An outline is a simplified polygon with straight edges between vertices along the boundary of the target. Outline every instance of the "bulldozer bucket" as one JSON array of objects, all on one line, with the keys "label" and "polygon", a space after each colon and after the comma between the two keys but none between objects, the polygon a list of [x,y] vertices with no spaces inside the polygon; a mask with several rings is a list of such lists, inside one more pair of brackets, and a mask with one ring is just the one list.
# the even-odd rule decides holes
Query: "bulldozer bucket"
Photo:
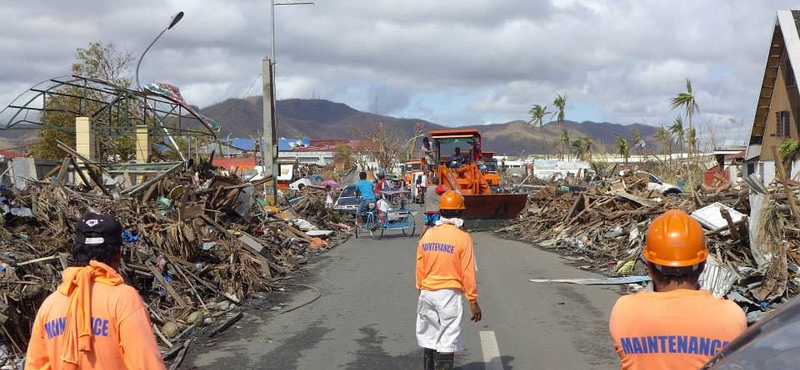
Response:
[{"label": "bulldozer bucket", "polygon": [[462,217],[465,221],[465,228],[476,230],[483,230],[493,228],[504,225],[517,218],[520,213],[525,208],[527,200],[527,194],[477,194],[475,195],[464,195],[465,207]]}]

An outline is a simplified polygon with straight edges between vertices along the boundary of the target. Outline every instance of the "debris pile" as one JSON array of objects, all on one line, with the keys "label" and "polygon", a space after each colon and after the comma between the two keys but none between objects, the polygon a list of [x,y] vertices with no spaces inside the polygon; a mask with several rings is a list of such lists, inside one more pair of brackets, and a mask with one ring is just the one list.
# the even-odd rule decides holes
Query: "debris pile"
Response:
[{"label": "debris pile", "polygon": [[[61,281],[61,271],[70,265],[75,220],[88,211],[110,214],[118,218],[126,229],[123,235],[125,243],[121,273],[127,283],[137,288],[148,306],[154,331],[165,350],[165,358],[180,357],[186,351],[192,331],[208,324],[210,333],[217,333],[242,317],[238,307],[249,294],[271,291],[271,282],[295,271],[307,260],[309,251],[335,245],[346,237],[340,232],[348,227],[327,219],[323,196],[320,200],[315,187],[303,191],[303,202],[283,209],[267,206],[255,191],[267,180],[252,183],[235,177],[220,176],[206,163],[193,168],[180,165],[163,172],[135,186],[125,185],[131,177],[127,173],[112,179],[96,165],[81,186],[63,184],[64,176],[52,170],[53,182],[28,182],[25,190],[0,189],[0,328],[0,365],[8,358],[24,354],[37,308]],[[329,230],[323,230],[305,219],[334,226]]]},{"label": "debris pile", "polygon": [[[800,287],[800,217],[786,205],[787,200],[796,195],[798,189],[780,186],[752,188],[746,184],[727,185],[715,188],[707,187],[689,193],[664,195],[649,189],[646,183],[635,175],[614,179],[605,185],[592,187],[582,192],[575,192],[565,187],[547,186],[529,194],[528,209],[522,215],[521,221],[498,231],[505,236],[531,242],[536,245],[563,253],[582,267],[600,271],[611,276],[644,275],[646,269],[640,258],[646,230],[652,220],[668,209],[680,209],[689,213],[702,224],[706,232],[706,242],[711,254],[701,281],[703,287],[719,296],[727,296],[743,306],[754,320],[769,308],[797,294]],[[759,211],[751,220],[751,198],[757,203],[753,207]]]}]

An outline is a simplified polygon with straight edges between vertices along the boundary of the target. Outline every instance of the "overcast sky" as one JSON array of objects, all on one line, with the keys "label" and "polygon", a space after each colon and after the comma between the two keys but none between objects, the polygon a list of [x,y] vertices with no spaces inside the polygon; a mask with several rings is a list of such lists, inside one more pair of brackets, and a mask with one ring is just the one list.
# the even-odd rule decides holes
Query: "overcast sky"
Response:
[{"label": "overcast sky", "polygon": [[[531,104],[551,105],[556,93],[568,94],[567,119],[668,125],[674,117],[667,100],[684,89],[685,78],[691,78],[702,114],[694,121],[727,133],[751,123],[777,10],[790,8],[792,1],[549,0],[317,0],[314,6],[279,6],[276,12],[278,99],[319,97],[347,104],[361,110],[376,111],[381,114],[423,119],[450,125],[475,124],[525,119]],[[0,105],[6,106],[14,97],[40,80],[69,73],[76,49],[100,39],[138,56],[177,11],[184,10],[185,18],[164,36],[145,58],[140,74],[142,82],[166,82],[179,86],[186,100],[201,107],[245,94],[261,70],[261,59],[270,53],[271,37],[269,0],[214,0],[192,1],[166,0],[108,1],[2,0],[0,4],[0,56]],[[259,80],[247,95],[261,94]]]}]

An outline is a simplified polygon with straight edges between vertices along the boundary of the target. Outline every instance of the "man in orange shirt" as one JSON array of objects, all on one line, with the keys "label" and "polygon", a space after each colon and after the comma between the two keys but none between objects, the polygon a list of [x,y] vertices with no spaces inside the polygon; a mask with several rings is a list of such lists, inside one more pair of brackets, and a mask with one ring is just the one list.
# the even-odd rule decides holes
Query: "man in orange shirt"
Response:
[{"label": "man in orange shirt", "polygon": [[483,316],[477,301],[477,286],[476,282],[473,244],[471,236],[459,228],[463,225],[463,220],[459,218],[464,208],[464,198],[452,189],[442,195],[440,201],[440,217],[435,226],[427,231],[418,243],[416,259],[416,287],[419,292],[417,311],[416,334],[418,344],[424,348],[424,370],[453,370],[454,353],[462,349],[463,343],[461,324],[463,314],[462,295],[469,301],[472,314],[471,321],[479,322]]},{"label": "man in orange shirt", "polygon": [[681,210],[670,210],[653,221],[647,233],[643,256],[648,266],[649,275],[652,279],[653,291],[645,291],[620,298],[613,308],[610,319],[610,332],[623,369],[699,369],[718,352],[746,329],[746,318],[742,310],[733,302],[716,298],[706,291],[700,290],[698,279],[704,268],[708,253],[704,240],[704,233],[699,223]]},{"label": "man in orange shirt", "polygon": [[28,347],[25,366],[25,370],[96,369],[128,369],[157,370],[166,368],[152,332],[147,310],[134,287],[126,285],[116,271],[120,267],[122,251],[122,226],[115,218],[87,212],[75,225],[75,243],[73,249],[73,256],[78,266],[66,269],[63,273],[63,283],[44,302],[37,313]]}]

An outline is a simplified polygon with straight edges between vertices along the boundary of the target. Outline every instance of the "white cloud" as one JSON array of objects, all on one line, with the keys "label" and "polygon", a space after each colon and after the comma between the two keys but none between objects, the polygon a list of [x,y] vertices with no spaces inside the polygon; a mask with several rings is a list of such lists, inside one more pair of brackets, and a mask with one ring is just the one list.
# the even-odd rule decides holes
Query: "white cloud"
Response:
[{"label": "white cloud", "polygon": [[[340,101],[361,109],[369,109],[377,92],[381,114],[417,112],[450,124],[473,124],[493,120],[525,119],[530,104],[549,104],[557,92],[571,96],[566,118],[573,112],[597,112],[595,119],[623,123],[639,122],[666,123],[674,116],[667,99],[684,89],[684,78],[691,77],[702,110],[697,122],[718,121],[720,116],[751,121],[777,9],[785,9],[794,3],[782,0],[766,4],[742,0],[676,1],[648,0],[447,0],[427,1],[397,0],[318,0],[314,6],[279,6],[276,15],[278,96],[282,98],[315,96]],[[261,59],[270,52],[271,38],[268,2],[257,0],[183,0],[126,2],[7,0],[0,3],[0,54],[5,59],[0,72],[0,98],[16,95],[22,86],[68,72],[76,49],[96,40],[111,42],[137,56],[179,9],[187,13],[179,25],[167,32],[142,63],[142,81],[165,81],[181,87],[188,101],[202,106],[241,95],[261,70]],[[438,96],[439,108],[422,100],[420,96]],[[260,84],[251,93],[260,93]]]}]

